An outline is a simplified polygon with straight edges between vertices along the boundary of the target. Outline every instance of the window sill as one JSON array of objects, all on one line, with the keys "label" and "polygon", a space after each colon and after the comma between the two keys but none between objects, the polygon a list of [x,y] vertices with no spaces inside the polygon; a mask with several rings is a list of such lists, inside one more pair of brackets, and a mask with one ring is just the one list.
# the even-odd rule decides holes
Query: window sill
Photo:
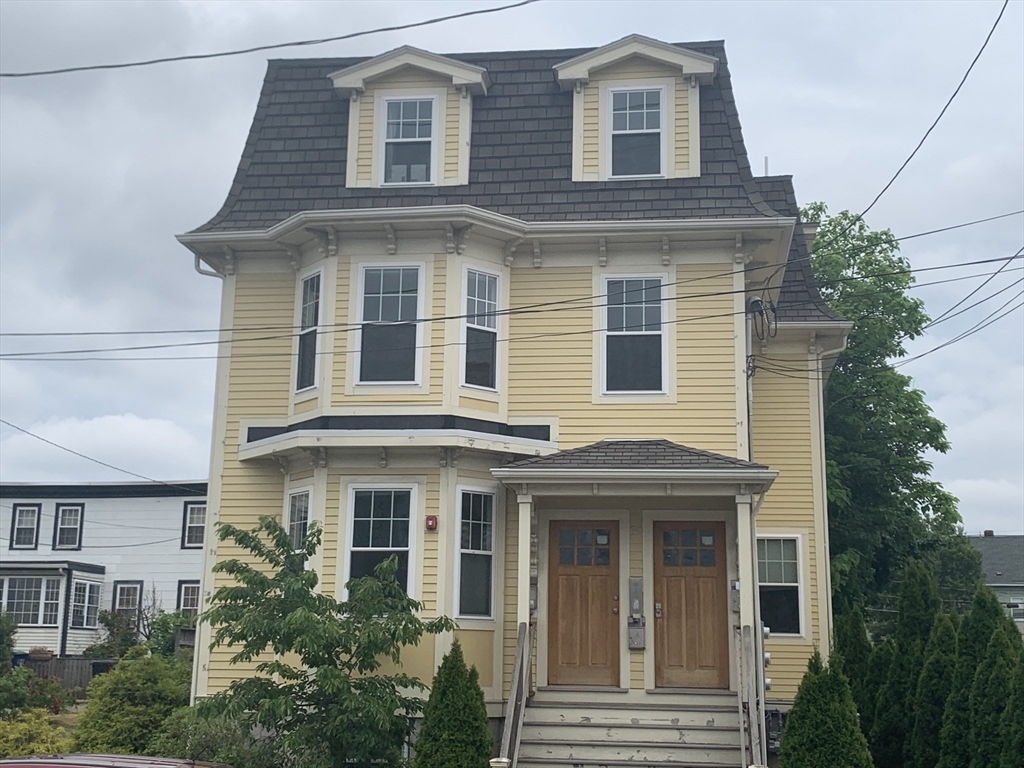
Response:
[{"label": "window sill", "polygon": [[353,385],[356,387],[406,387],[410,388],[423,386],[419,381],[376,381],[368,382],[358,381]]},{"label": "window sill", "polygon": [[33,545],[13,545],[9,547],[12,550],[16,551],[20,550],[25,551],[33,551],[38,549],[38,545],[37,544]]},{"label": "window sill", "polygon": [[500,394],[497,388],[493,388],[462,382],[460,384],[460,388],[466,389],[477,394],[484,394],[496,396]]},{"label": "window sill", "polygon": [[662,179],[668,178],[665,173],[660,173],[656,174],[647,174],[629,175],[615,176],[609,175],[604,181],[626,181],[639,180]]},{"label": "window sill", "polygon": [[433,181],[429,181],[425,182],[380,182],[380,188],[401,187],[432,187],[437,186],[437,182]]},{"label": "window sill", "polygon": [[293,391],[293,397],[297,398],[301,396],[310,396],[305,399],[312,399],[312,397],[316,396],[318,389],[318,385],[314,385],[302,389]]}]

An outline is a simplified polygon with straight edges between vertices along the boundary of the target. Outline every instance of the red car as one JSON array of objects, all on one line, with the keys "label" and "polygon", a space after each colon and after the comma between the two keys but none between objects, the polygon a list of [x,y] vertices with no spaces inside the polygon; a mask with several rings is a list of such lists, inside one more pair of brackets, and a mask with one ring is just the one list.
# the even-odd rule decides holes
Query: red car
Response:
[{"label": "red car", "polygon": [[0,766],[7,768],[232,768],[223,764],[179,759],[118,755],[65,754],[65,755],[35,756],[0,760]]}]

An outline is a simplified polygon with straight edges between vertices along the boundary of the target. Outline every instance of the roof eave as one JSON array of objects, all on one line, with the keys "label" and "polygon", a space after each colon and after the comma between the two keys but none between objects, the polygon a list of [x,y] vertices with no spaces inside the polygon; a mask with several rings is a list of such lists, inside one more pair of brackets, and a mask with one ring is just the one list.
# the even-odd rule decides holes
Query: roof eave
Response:
[{"label": "roof eave", "polygon": [[694,77],[703,84],[709,84],[718,72],[719,58],[677,46],[638,34],[631,34],[619,40],[555,65],[556,78],[563,89],[570,89],[577,83],[589,81],[591,70],[604,67],[631,56],[640,56],[672,66],[678,66],[683,75]]},{"label": "roof eave", "polygon": [[486,94],[491,83],[486,69],[410,46],[402,46],[386,53],[332,73],[328,75],[338,93],[346,97],[364,92],[366,81],[405,66],[412,66],[439,75],[450,78],[454,87],[465,88],[473,94]]}]

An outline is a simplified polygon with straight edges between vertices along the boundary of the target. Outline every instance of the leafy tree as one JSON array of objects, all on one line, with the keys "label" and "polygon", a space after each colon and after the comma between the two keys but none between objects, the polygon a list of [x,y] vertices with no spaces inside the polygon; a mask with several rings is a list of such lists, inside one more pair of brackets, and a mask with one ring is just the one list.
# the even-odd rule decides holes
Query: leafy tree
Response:
[{"label": "leafy tree", "polygon": [[1002,624],[999,624],[993,633],[984,657],[976,672],[969,699],[971,722],[970,738],[971,754],[970,768],[995,768],[999,763],[1002,752],[1001,719],[1010,697],[1010,682],[1017,665],[1017,656]]},{"label": "leafy tree", "polygon": [[422,605],[409,597],[397,581],[397,559],[392,557],[378,565],[373,576],[348,582],[348,600],[341,603],[317,591],[317,573],[305,566],[320,544],[321,529],[314,524],[297,552],[287,531],[275,520],[264,515],[256,528],[246,531],[224,524],[219,529],[220,540],[230,539],[249,554],[250,563],[235,559],[218,562],[213,571],[233,577],[237,585],[219,587],[203,619],[215,627],[212,647],[225,646],[233,649],[232,663],[255,663],[256,675],[233,681],[228,689],[203,702],[210,712],[265,728],[289,752],[298,755],[325,753],[332,768],[355,768],[399,764],[402,748],[411,734],[411,717],[422,711],[422,699],[405,693],[426,688],[420,680],[402,672],[386,674],[380,670],[384,659],[400,665],[401,648],[418,643],[424,634],[454,630],[454,623],[443,617],[423,621],[417,615]]},{"label": "leafy tree", "polygon": [[940,759],[937,768],[968,768],[971,760],[971,748],[970,743],[971,725],[970,694],[979,663],[985,654],[994,631],[1004,620],[1005,614],[991,589],[981,586],[975,593],[970,610],[964,618],[958,634],[958,652],[951,693],[946,703],[940,735]]},{"label": "leafy tree", "polygon": [[76,699],[73,693],[64,689],[60,679],[50,676],[39,676],[31,668],[19,666],[0,675],[0,719],[10,719],[21,713],[37,709],[44,709],[56,715],[74,705]]},{"label": "leafy tree", "polygon": [[105,632],[103,640],[85,649],[84,655],[89,658],[100,659],[120,659],[132,648],[139,644],[139,638],[135,619],[112,611],[99,611],[98,622]]},{"label": "leafy tree", "polygon": [[7,612],[0,611],[0,674],[10,669],[12,664],[14,648],[14,636],[17,630],[17,624],[13,617]]},{"label": "leafy tree", "polygon": [[417,756],[416,768],[488,768],[492,742],[483,694],[479,685],[477,668],[467,669],[460,644],[456,641],[438,669],[424,712],[423,724],[415,744]]},{"label": "leafy tree", "polygon": [[873,648],[868,664],[867,672],[863,686],[863,693],[864,709],[860,710],[860,720],[861,728],[865,736],[869,738],[874,722],[876,709],[880,692],[886,681],[895,656],[895,643],[891,640],[887,640]]},{"label": "leafy tree", "polygon": [[824,666],[820,654],[815,650],[799,688],[787,721],[780,747],[779,768],[871,768],[873,764],[866,740],[858,725],[856,710],[847,679],[837,665]]},{"label": "leafy tree", "polygon": [[139,648],[131,651],[110,671],[93,679],[89,685],[87,703],[74,728],[75,748],[80,751],[125,754],[144,754],[148,742],[174,710],[188,704],[191,669],[188,665],[166,660],[158,656],[144,656],[145,649]]},{"label": "leafy tree", "polygon": [[914,720],[905,763],[912,768],[934,768],[940,756],[939,739],[945,703],[951,691],[956,663],[956,633],[948,616],[940,613],[935,621],[925,652],[925,662],[919,679],[913,708]]},{"label": "leafy tree", "polygon": [[854,605],[843,610],[835,619],[835,646],[843,660],[843,670],[849,680],[854,701],[862,718],[870,706],[867,700],[868,694],[867,682],[869,662],[872,651],[862,612],[859,606]]},{"label": "leafy tree", "polygon": [[10,721],[4,722],[0,728],[0,759],[31,755],[60,753],[70,751],[72,742],[62,730],[51,722],[49,712],[44,709],[32,709],[18,714]]},{"label": "leafy tree", "polygon": [[1024,749],[1024,660],[1020,660],[1017,665],[1015,674],[1013,678],[1009,700],[1002,716],[1001,724],[1002,746],[1001,761],[998,768],[1019,768]]},{"label": "leafy tree", "polygon": [[802,220],[819,223],[812,266],[821,284],[822,296],[835,312],[855,322],[847,345],[827,383],[825,414],[830,543],[835,597],[873,605],[878,595],[890,592],[890,582],[911,559],[923,560],[939,578],[939,588],[945,596],[973,589],[980,575],[980,557],[963,535],[955,498],[929,477],[931,465],[925,458],[927,450],[948,451],[944,425],[932,415],[921,391],[913,387],[910,378],[894,369],[890,361],[905,354],[904,342],[920,335],[929,319],[920,300],[907,294],[914,280],[907,260],[898,253],[898,243],[889,230],[873,231],[848,210],[830,217],[824,203],[813,203],[801,211]]},{"label": "leafy tree", "polygon": [[192,619],[180,612],[169,613],[159,610],[147,623],[148,635],[145,645],[154,653],[168,658],[175,657],[175,642],[178,628],[192,627],[193,623]]}]

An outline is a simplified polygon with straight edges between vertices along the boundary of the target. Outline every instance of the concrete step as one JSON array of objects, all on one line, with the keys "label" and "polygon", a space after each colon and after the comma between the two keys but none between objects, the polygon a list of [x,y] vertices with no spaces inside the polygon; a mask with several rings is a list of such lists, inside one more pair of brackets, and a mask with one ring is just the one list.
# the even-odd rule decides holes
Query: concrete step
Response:
[{"label": "concrete step", "polygon": [[739,715],[736,707],[696,708],[683,708],[669,707],[653,709],[648,706],[607,706],[595,705],[584,707],[555,702],[534,702],[524,710],[524,723],[528,725],[559,724],[593,724],[605,726],[672,728],[701,726],[708,727],[720,726],[737,730],[739,726]]},{"label": "concrete step", "polygon": [[524,723],[521,737],[524,742],[550,741],[572,743],[608,743],[639,742],[654,745],[688,746],[692,744],[706,744],[728,746],[736,746],[739,742],[738,727],[719,725],[709,726],[705,725],[651,724],[646,726],[597,723],[593,722],[577,723],[562,722],[540,723]]}]

